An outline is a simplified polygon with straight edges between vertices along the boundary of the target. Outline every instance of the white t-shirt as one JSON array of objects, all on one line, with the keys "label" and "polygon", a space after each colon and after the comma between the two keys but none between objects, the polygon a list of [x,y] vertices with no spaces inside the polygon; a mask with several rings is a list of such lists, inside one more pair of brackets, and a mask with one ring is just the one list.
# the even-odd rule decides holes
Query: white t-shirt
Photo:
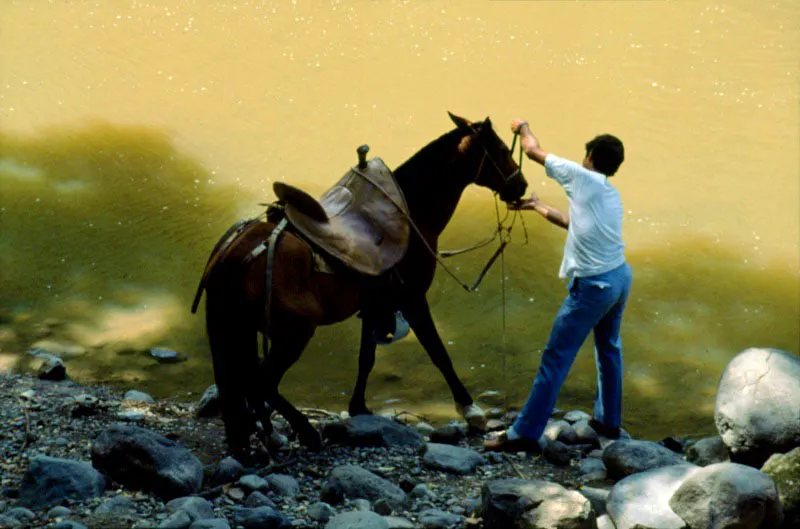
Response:
[{"label": "white t-shirt", "polygon": [[619,193],[609,182],[605,175],[585,168],[577,163],[548,153],[545,160],[546,174],[558,182],[564,188],[569,199],[569,227],[559,276],[563,278],[587,277],[604,273],[614,269],[625,263],[624,246],[622,238],[622,227],[623,209]]}]

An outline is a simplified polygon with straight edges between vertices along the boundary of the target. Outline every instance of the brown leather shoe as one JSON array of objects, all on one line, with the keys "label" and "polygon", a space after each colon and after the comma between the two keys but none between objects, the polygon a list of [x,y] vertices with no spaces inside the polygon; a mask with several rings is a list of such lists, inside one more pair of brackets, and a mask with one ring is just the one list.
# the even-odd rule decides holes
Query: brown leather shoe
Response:
[{"label": "brown leather shoe", "polygon": [[500,433],[497,437],[484,441],[483,449],[487,451],[516,453],[517,452],[525,452],[533,454],[541,454],[542,450],[537,440],[521,436],[516,439],[509,439],[506,431]]}]

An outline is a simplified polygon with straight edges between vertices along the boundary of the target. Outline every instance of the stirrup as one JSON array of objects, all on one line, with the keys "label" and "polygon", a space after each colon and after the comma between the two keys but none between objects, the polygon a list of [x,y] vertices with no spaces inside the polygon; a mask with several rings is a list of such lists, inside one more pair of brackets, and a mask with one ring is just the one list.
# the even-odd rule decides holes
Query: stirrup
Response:
[{"label": "stirrup", "polygon": [[382,335],[373,330],[373,338],[378,345],[387,345],[398,341],[406,337],[409,333],[410,327],[400,311],[395,311],[395,324],[393,332]]}]

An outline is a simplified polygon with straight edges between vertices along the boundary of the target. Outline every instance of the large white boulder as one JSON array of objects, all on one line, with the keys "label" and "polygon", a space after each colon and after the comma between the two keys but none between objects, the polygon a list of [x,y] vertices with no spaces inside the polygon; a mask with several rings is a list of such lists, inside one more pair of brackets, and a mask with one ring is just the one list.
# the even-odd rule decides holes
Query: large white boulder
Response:
[{"label": "large white boulder", "polygon": [[686,478],[701,469],[693,465],[684,464],[656,468],[632,474],[614,485],[606,501],[606,509],[613,522],[616,529],[686,529],[686,523],[669,507],[669,500]]},{"label": "large white boulder", "polygon": [[718,387],[714,418],[719,433],[731,454],[731,461],[745,464],[758,468],[774,453],[784,453],[800,445],[800,357],[777,349],[751,348],[743,351],[734,357],[725,368]]}]

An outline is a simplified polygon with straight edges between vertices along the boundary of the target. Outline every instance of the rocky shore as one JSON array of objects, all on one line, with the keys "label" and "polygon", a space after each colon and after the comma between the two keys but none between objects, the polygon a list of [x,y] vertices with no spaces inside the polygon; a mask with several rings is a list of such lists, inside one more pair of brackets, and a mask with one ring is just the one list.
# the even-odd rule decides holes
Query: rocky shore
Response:
[{"label": "rocky shore", "polygon": [[[800,358],[777,350],[749,349],[736,356],[721,377],[716,414],[719,436],[694,441],[668,436],[659,442],[601,438],[588,425],[586,413],[576,410],[555,414],[545,435],[542,454],[496,454],[482,451],[483,434],[467,432],[465,424],[457,422],[435,428],[414,415],[348,417],[328,410],[305,410],[328,443],[322,452],[310,452],[296,444],[287,425],[277,416],[273,425],[283,435],[282,449],[247,467],[226,456],[222,423],[213,413],[210,395],[200,402],[157,401],[142,392],[83,386],[67,380],[52,381],[25,374],[0,373],[0,528],[270,529],[275,528],[379,529],[392,528],[539,528],[694,529],[724,527],[761,528],[796,527],[800,516]],[[498,414],[489,424],[494,429],[504,428],[509,417]]]}]

